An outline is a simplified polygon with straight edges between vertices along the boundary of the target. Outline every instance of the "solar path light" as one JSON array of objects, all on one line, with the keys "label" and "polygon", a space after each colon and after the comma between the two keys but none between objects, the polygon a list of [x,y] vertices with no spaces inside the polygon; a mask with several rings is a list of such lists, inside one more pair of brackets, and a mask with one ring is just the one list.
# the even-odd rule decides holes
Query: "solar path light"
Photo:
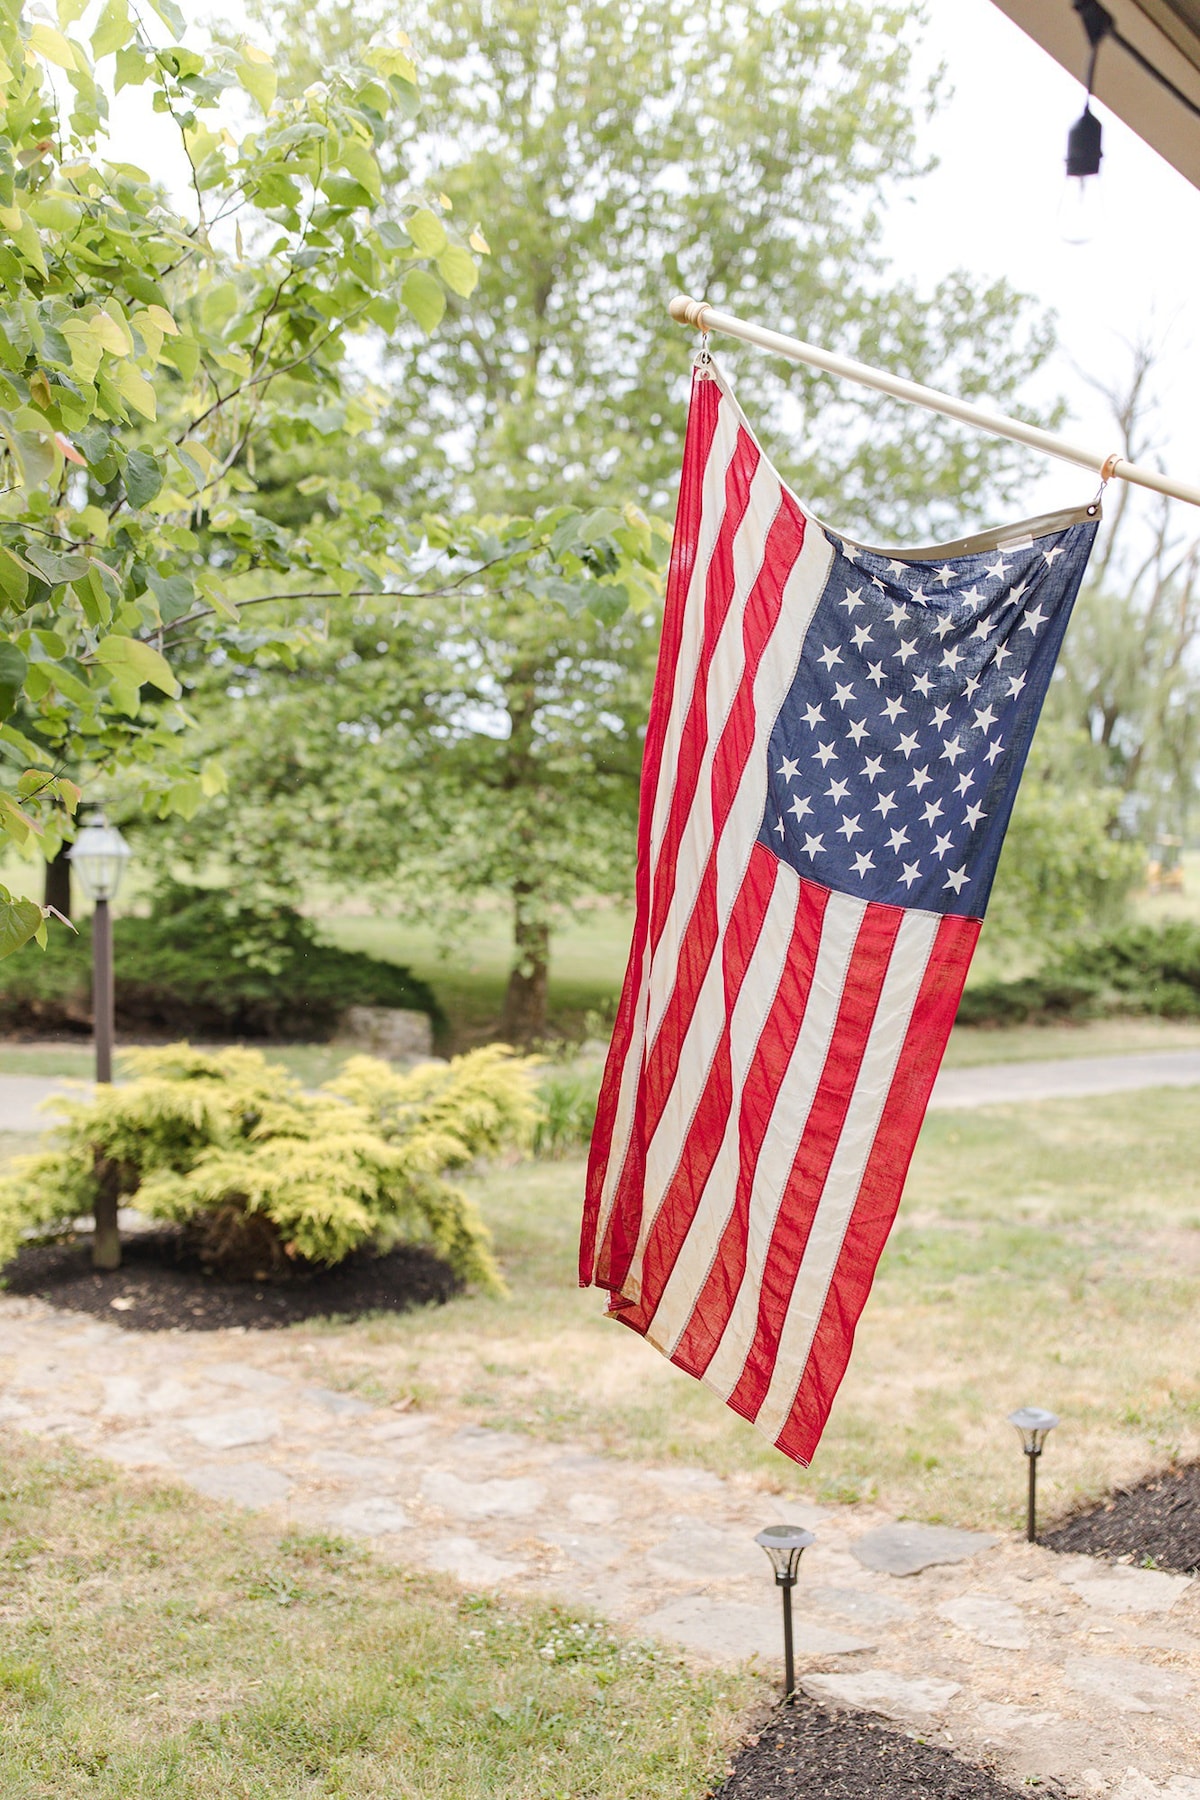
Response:
[{"label": "solar path light", "polygon": [[1020,1409],[1009,1415],[1009,1421],[1018,1431],[1028,1460],[1027,1541],[1036,1543],[1036,1486],[1037,1464],[1049,1432],[1060,1423],[1057,1415],[1043,1409],[1027,1407]]},{"label": "solar path light", "polygon": [[776,1584],[782,1591],[785,1674],[784,1699],[789,1702],[794,1692],[794,1661],[791,1592],[796,1583],[801,1555],[815,1540],[814,1534],[798,1526],[782,1524],[765,1527],[754,1539],[766,1552],[771,1562]]},{"label": "solar path light", "polygon": [[[93,902],[92,940],[93,944],[93,1000],[96,1082],[111,1083],[114,1030],[114,987],[111,902],[115,897],[132,851],[120,832],[99,814],[79,832],[68,856],[87,898]],[[112,1270],[120,1265],[120,1244],[117,1220],[117,1194],[114,1182],[99,1187],[94,1208],[93,1263],[98,1269]]]}]

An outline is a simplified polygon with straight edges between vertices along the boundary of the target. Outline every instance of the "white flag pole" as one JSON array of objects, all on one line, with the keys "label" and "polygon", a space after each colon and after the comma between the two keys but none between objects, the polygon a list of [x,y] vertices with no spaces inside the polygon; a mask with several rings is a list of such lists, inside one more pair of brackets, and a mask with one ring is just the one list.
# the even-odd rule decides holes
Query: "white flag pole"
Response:
[{"label": "white flag pole", "polygon": [[1200,507],[1200,489],[1114,454],[1107,454],[1087,448],[1014,418],[980,407],[791,337],[742,320],[684,295],[670,301],[670,317],[705,332],[718,332],[751,343],[796,362],[803,363],[945,415],[992,434],[1020,442],[1042,452],[1097,472],[1103,479],[1118,478]]}]

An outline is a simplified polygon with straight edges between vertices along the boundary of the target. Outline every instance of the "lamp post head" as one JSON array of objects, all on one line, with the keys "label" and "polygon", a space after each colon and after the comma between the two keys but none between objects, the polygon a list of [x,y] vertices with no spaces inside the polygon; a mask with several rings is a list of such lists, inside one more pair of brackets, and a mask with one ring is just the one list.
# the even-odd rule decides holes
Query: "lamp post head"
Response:
[{"label": "lamp post head", "polygon": [[798,1526],[780,1524],[766,1527],[756,1535],[755,1540],[766,1552],[772,1564],[776,1585],[783,1587],[795,1586],[800,1559],[804,1550],[816,1540],[814,1534]]},{"label": "lamp post head", "polygon": [[1058,1416],[1041,1408],[1025,1407],[1009,1415],[1009,1421],[1017,1430],[1021,1437],[1024,1451],[1028,1456],[1037,1456],[1041,1454],[1048,1433],[1059,1424]]},{"label": "lamp post head", "polygon": [[67,856],[78,876],[87,898],[95,902],[112,900],[116,896],[126,865],[132,854],[130,847],[119,831],[108,823],[101,812],[80,831]]}]

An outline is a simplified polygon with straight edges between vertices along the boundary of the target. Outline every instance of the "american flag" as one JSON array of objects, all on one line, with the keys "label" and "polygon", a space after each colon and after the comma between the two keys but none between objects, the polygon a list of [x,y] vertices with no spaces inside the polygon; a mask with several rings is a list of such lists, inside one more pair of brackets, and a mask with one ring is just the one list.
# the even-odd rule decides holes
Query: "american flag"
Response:
[{"label": "american flag", "polygon": [[660,655],[644,753],[634,936],[593,1134],[581,1244],[580,1283],[609,1289],[609,1312],[715,1391],[796,1461],[808,1463],[823,1431],[891,1223],[970,962],[1026,754],[1097,528],[1094,504],[929,550],[869,550],[824,527],[793,497],[760,449],[725,380],[710,364],[694,380]]}]

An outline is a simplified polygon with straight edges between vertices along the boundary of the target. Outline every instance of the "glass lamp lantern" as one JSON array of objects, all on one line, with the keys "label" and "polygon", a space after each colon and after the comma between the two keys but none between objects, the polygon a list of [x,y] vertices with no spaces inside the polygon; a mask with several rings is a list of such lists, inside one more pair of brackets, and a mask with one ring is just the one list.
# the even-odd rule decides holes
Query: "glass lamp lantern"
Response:
[{"label": "glass lamp lantern", "polygon": [[782,1592],[785,1673],[784,1702],[792,1700],[795,1685],[792,1610],[792,1589],[796,1584],[800,1560],[804,1550],[816,1540],[814,1534],[799,1526],[780,1524],[766,1527],[756,1535],[755,1540],[766,1552],[771,1563],[776,1585]]},{"label": "glass lamp lantern", "polygon": [[1009,1415],[1009,1421],[1020,1435],[1024,1452],[1028,1460],[1028,1480],[1026,1538],[1031,1543],[1036,1542],[1036,1490],[1037,1464],[1050,1431],[1059,1424],[1058,1416],[1044,1409],[1026,1406]]},{"label": "glass lamp lantern", "polygon": [[127,864],[132,854],[130,847],[117,828],[109,825],[102,814],[83,827],[67,855],[87,898],[94,903],[107,903],[115,898]]}]

